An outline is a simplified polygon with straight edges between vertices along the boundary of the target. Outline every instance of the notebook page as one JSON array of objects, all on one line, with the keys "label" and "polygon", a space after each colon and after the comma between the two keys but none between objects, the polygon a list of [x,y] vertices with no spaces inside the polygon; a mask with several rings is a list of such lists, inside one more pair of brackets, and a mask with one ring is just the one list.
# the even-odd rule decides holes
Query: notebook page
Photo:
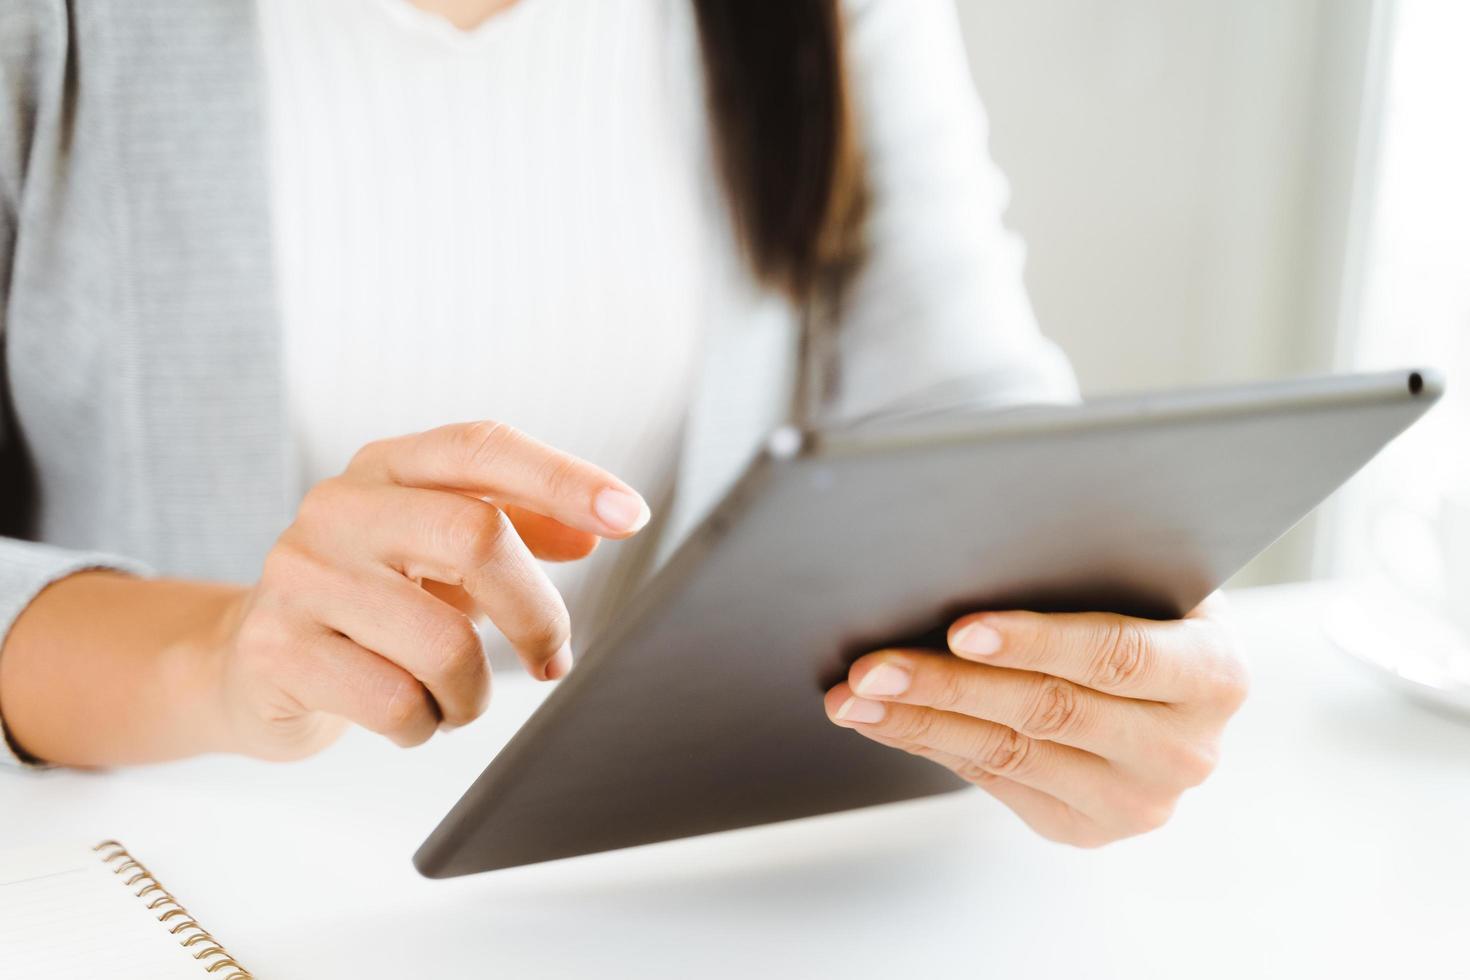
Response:
[{"label": "notebook page", "polygon": [[199,980],[210,975],[177,940],[123,881],[85,844],[0,852],[0,976],[90,980],[95,977],[123,980]]}]

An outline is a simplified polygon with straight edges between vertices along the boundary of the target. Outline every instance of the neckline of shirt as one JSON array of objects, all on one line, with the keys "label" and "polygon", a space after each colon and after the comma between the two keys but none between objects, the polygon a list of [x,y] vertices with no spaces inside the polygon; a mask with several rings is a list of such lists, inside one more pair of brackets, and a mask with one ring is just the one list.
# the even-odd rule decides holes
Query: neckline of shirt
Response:
[{"label": "neckline of shirt", "polygon": [[376,0],[376,5],[399,27],[454,50],[465,52],[478,51],[509,30],[514,24],[527,19],[527,11],[540,6],[545,0],[517,0],[508,7],[493,14],[473,28],[460,28],[441,15],[421,9],[407,0]]}]

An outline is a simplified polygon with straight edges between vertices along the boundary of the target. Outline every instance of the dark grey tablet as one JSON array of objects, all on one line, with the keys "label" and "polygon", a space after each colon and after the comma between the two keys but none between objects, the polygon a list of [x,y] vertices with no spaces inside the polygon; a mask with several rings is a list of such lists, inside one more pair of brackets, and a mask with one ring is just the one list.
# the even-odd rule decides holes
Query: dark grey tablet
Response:
[{"label": "dark grey tablet", "polygon": [[977,609],[1107,610],[1161,618],[1185,613],[1320,502],[1433,404],[1442,386],[1432,372],[1399,372],[1154,395],[1092,403],[866,425],[842,431],[778,434],[718,507],[679,548],[458,802],[414,856],[418,870],[430,877],[453,876],[946,792],[963,785],[946,770],[832,726],[823,712],[822,695],[858,654],[897,642],[938,646],[952,617]]}]

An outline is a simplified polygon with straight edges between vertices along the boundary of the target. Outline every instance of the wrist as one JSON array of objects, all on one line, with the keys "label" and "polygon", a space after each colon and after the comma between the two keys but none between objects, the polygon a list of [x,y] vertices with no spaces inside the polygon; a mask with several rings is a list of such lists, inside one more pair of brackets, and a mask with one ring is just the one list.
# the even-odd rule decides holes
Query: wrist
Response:
[{"label": "wrist", "polygon": [[241,751],[240,741],[230,720],[227,677],[228,656],[236,626],[243,614],[249,591],[242,587],[212,586],[209,595],[202,597],[189,623],[162,649],[159,660],[159,681],[173,709],[174,731],[172,739],[181,749],[180,755]]}]

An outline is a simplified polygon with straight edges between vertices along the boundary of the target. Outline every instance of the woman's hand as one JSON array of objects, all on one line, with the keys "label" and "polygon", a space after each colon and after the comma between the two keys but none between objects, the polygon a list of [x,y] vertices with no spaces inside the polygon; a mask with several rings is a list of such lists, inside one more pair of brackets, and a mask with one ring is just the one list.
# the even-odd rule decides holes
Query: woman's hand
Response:
[{"label": "woman's hand", "polygon": [[949,653],[889,649],[862,657],[825,699],[830,720],[879,742],[930,759],[994,795],[1045,838],[1090,848],[1157,828],[1168,820],[1182,791],[1203,782],[1215,766],[1221,731],[1247,694],[1247,675],[1223,619],[1218,595],[1178,622],[1159,622],[1105,614],[982,613],[957,620],[948,633]]},{"label": "woman's hand", "polygon": [[591,464],[550,448],[505,425],[480,421],[370,444],[358,453],[343,474],[312,487],[293,522],[268,554],[258,586],[241,597],[218,642],[218,691],[232,749],[267,758],[293,758],[314,752],[336,736],[345,718],[409,747],[426,741],[437,729],[463,725],[481,715],[488,703],[491,677],[473,615],[479,609],[510,640],[532,676],[553,680],[571,669],[570,621],[561,598],[535,559],[578,559],[591,551],[599,537],[626,538],[644,526],[650,514],[642,498],[616,478]]},{"label": "woman's hand", "polygon": [[266,559],[255,587],[135,577],[100,571],[74,573],[48,586],[21,613],[7,637],[0,661],[0,708],[17,749],[41,761],[80,766],[150,762],[220,750],[280,760],[305,756],[325,746],[351,720],[407,746],[426,741],[437,728],[465,724],[486,709],[491,679],[473,616],[482,612],[509,638],[532,675],[552,680],[571,668],[570,625],[564,603],[534,559],[569,560],[586,556],[601,538],[627,538],[646,524],[650,513],[640,496],[607,472],[495,422],[475,422],[374,443],[360,451],[343,474],[315,486]]}]

